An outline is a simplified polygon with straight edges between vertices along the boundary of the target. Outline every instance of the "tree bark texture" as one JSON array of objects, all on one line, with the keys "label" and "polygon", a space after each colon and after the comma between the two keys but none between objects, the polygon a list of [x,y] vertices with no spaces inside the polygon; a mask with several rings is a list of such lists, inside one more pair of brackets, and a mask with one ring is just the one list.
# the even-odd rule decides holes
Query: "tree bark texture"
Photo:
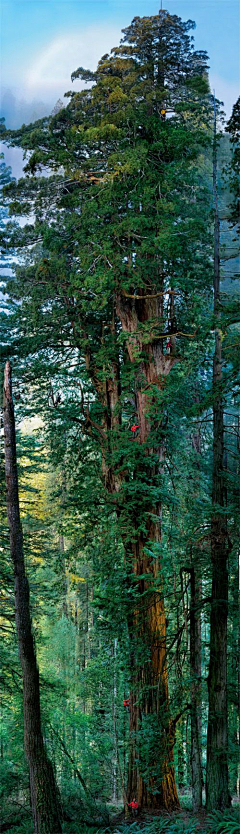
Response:
[{"label": "tree bark texture", "polygon": [[[137,583],[136,606],[133,616],[129,620],[129,634],[132,647],[131,668],[130,723],[129,727],[130,739],[128,785],[127,791],[129,802],[135,795],[140,807],[159,807],[169,809],[179,806],[173,766],[173,731],[170,717],[166,659],[166,624],[160,567],[158,559],[153,560],[145,554],[144,548],[148,540],[143,538],[134,546],[134,571],[136,578],[141,577]],[[160,541],[158,525],[152,523],[149,528],[149,541],[154,542]],[[158,590],[154,586],[156,582]]]},{"label": "tree bark texture", "polygon": [[[163,316],[163,295],[153,288],[152,295],[135,297],[117,296],[115,312],[109,326],[112,337],[112,361],[108,363],[108,370],[105,380],[99,374],[88,342],[85,354],[86,368],[90,376],[103,409],[102,426],[97,426],[89,419],[88,430],[98,430],[102,454],[102,472],[105,489],[111,497],[115,506],[126,555],[126,561],[134,578],[133,584],[136,594],[136,604],[134,613],[130,612],[128,622],[131,647],[131,691],[129,717],[129,731],[130,735],[127,797],[129,802],[135,796],[140,807],[160,807],[170,809],[179,806],[173,766],[173,735],[170,718],[166,662],[166,627],[160,561],[146,554],[145,547],[150,542],[161,543],[161,508],[148,501],[145,535],[135,531],[132,518],[132,542],[126,544],[125,539],[121,494],[125,487],[126,472],[119,465],[117,469],[112,462],[117,437],[121,428],[121,416],[120,399],[121,394],[120,367],[117,345],[117,327],[119,320],[126,339],[127,352],[135,371],[136,420],[140,427],[137,442],[144,448],[153,427],[148,412],[154,402],[154,392],[165,385],[167,375],[175,362],[173,340],[170,349],[170,354],[164,354],[161,340],[154,339],[153,321],[158,322]],[[154,741],[152,747],[148,745],[148,767],[146,770],[146,751],[139,749],[148,718],[155,724]],[[158,449],[159,466],[155,468],[148,464],[149,450],[146,445],[144,456],[149,485],[151,484],[163,465],[164,446]]]},{"label": "tree bark texture", "polygon": [[224,436],[222,378],[222,346],[221,315],[219,306],[220,286],[220,252],[219,248],[220,230],[217,184],[217,160],[216,115],[214,121],[213,176],[214,210],[214,310],[216,322],[215,337],[215,350],[213,364],[213,454],[212,499],[213,507],[211,525],[212,594],[210,626],[210,657],[208,683],[209,705],[207,744],[206,799],[207,810],[222,809],[231,805],[228,785],[228,766],[227,762],[228,748],[227,674],[227,628],[228,606],[228,571],[227,564],[229,549],[226,514],[226,495],[224,481]]},{"label": "tree bark texture", "polygon": [[[191,760],[192,782],[192,796],[193,810],[196,814],[202,807],[202,792],[203,784],[202,761],[202,692],[201,669],[201,650],[202,646],[201,635],[201,602],[202,594],[201,571],[201,563],[198,562],[199,556],[198,551],[194,556],[194,561],[191,552],[190,584],[191,593],[190,612],[190,661],[191,683]],[[199,426],[194,431],[192,437],[192,444],[196,457],[195,465],[196,471],[196,498],[199,494],[199,487],[201,444],[201,430]],[[195,401],[199,402],[198,395]]]},{"label": "tree bark texture", "polygon": [[[129,631],[132,648],[131,668],[132,672],[132,681],[130,701],[130,742],[128,788],[128,800],[136,797],[140,807],[160,807],[169,809],[178,807],[178,800],[173,761],[173,734],[170,716],[166,660],[166,623],[160,561],[147,554],[145,547],[150,543],[161,544],[161,507],[149,503],[144,534],[133,535],[132,548],[128,546],[126,556],[130,559],[135,577],[136,600],[135,611],[129,618]],[[136,419],[139,426],[139,436],[137,440],[145,449],[146,467],[150,449],[149,439],[152,427],[150,411],[153,404],[155,387],[162,388],[175,360],[173,355],[163,354],[162,342],[155,339],[150,324],[162,317],[162,297],[153,291],[152,297],[133,299],[119,297],[117,304],[117,312],[127,338],[126,342],[130,362],[137,365],[135,374],[137,409]],[[164,455],[164,443],[158,450],[159,466],[148,465],[148,482],[152,483],[163,465]],[[148,335],[143,336],[145,324],[149,330]],[[150,737],[146,745],[146,736]]]},{"label": "tree bark texture", "polygon": [[11,366],[9,361],[5,365],[3,401],[6,482],[8,523],[10,531],[10,548],[14,571],[15,593],[15,616],[18,639],[19,655],[22,669],[23,689],[24,735],[25,752],[29,767],[30,780],[31,802],[34,825],[34,834],[61,834],[60,807],[59,793],[55,781],[52,765],[47,756],[44,744],[41,726],[39,682],[39,675],[31,623],[28,580],[25,572],[22,531],[19,507],[14,408],[12,394]]},{"label": "tree bark texture", "polygon": [[199,585],[196,581],[195,568],[193,567],[190,574],[191,578],[191,593],[190,616],[190,658],[191,680],[191,756],[192,786],[193,812],[199,811],[202,806],[202,771],[201,748],[201,632],[200,609],[198,606],[200,602]]}]

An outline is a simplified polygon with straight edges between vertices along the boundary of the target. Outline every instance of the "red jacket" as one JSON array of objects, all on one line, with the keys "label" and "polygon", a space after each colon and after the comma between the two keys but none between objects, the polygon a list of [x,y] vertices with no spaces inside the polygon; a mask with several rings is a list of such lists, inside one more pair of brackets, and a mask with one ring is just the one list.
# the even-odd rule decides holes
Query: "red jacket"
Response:
[{"label": "red jacket", "polygon": [[136,801],[132,801],[129,803],[128,804],[133,810],[137,810],[138,808],[138,802]]}]

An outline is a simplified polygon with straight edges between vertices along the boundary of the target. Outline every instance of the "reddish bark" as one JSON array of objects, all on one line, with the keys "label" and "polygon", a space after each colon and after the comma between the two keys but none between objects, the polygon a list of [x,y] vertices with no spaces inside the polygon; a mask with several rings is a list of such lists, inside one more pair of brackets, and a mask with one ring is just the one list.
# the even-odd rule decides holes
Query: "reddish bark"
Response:
[{"label": "reddish bark", "polygon": [[[137,582],[138,600],[134,613],[129,615],[129,629],[131,644],[137,647],[139,653],[150,653],[149,662],[138,661],[134,655],[131,660],[132,686],[129,715],[130,719],[129,771],[127,797],[129,801],[136,795],[139,807],[154,806],[170,809],[179,806],[173,766],[173,737],[170,718],[166,662],[166,623],[162,590],[161,567],[158,560],[148,557],[144,548],[150,540],[159,543],[161,539],[161,507],[149,506],[146,536],[134,534],[134,523],[131,549],[126,543],[123,529],[122,536],[126,549],[126,561],[130,560],[131,569],[136,577],[146,575]],[[122,296],[117,299],[116,312],[126,337],[126,343],[130,361],[137,367],[135,371],[138,436],[135,441],[143,445],[147,465],[150,449],[145,446],[151,431],[151,423],[148,413],[156,393],[156,389],[164,386],[168,374],[176,361],[173,341],[170,355],[163,353],[163,339],[158,339],[156,331],[157,324],[163,313],[163,294],[153,292],[153,295],[133,297]],[[102,470],[105,487],[115,505],[121,529],[121,507],[118,503],[118,496],[124,486],[125,472],[116,469],[112,462],[112,453],[115,448],[116,434],[121,426],[120,399],[120,367],[116,357],[110,364],[110,371],[103,382],[89,349],[86,353],[86,365],[103,408],[103,417],[99,436],[102,453]],[[139,762],[137,748],[144,716],[152,716],[156,724],[156,743],[149,766],[149,777],[143,778],[144,762]],[[116,345],[116,324],[113,320],[110,327],[113,341]],[[148,475],[150,484],[157,473],[149,464]],[[164,444],[158,450],[160,468],[163,464]],[[158,583],[158,588],[153,587]]]},{"label": "reddish bark", "polygon": [[[127,555],[132,559],[135,576],[141,577],[137,585],[138,595],[135,611],[129,623],[130,635],[134,645],[138,645],[143,657],[142,662],[133,655],[132,660],[132,689],[130,701],[130,744],[128,794],[128,799],[136,796],[139,806],[163,807],[169,809],[177,807],[178,801],[173,762],[173,740],[169,706],[166,660],[166,624],[161,575],[161,566],[158,559],[148,556],[145,549],[148,542],[161,543],[161,506],[153,506],[149,508],[146,534],[133,539],[132,553]],[[158,339],[152,322],[157,323],[162,316],[162,296],[156,293],[151,296],[134,298],[118,297],[117,310],[123,330],[127,335],[127,347],[130,361],[136,364],[137,422],[140,428],[138,442],[145,447],[146,458],[150,453],[149,438],[151,430],[150,408],[154,401],[155,388],[163,388],[167,376],[176,361],[171,344],[171,355],[163,354],[163,339]],[[156,723],[156,743],[149,769],[149,776],[143,777],[142,772],[146,763],[142,762],[138,749],[138,738],[146,716],[153,716]],[[163,465],[164,444],[158,449],[159,469]],[[153,482],[157,470],[149,467],[149,482]]]}]

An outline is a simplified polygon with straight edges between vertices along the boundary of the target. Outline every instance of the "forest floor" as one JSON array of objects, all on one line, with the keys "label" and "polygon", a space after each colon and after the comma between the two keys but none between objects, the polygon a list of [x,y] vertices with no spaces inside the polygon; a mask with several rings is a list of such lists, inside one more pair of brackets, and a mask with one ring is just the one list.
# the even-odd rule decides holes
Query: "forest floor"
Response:
[{"label": "forest floor", "polygon": [[[143,811],[138,817],[134,819],[130,817],[126,820],[123,812],[116,815],[112,820],[107,831],[112,834],[166,834],[199,834],[240,834],[240,808],[238,800],[234,796],[233,807],[225,812],[216,812],[208,815],[204,807],[198,814],[194,814],[191,808],[191,795],[188,793],[180,797],[181,809],[177,812],[168,813],[161,811]],[[100,831],[95,834],[101,834]]]},{"label": "forest floor", "polygon": [[[169,813],[162,811],[144,811],[135,819],[130,816],[126,821],[122,807],[122,803],[108,807],[109,815],[109,820],[108,824],[92,819],[81,821],[81,813],[72,807],[70,814],[64,814],[63,834],[240,834],[240,807],[236,796],[233,801],[233,807],[224,812],[214,812],[208,815],[203,807],[199,814],[194,814],[191,809],[191,796],[189,792],[180,797],[181,808],[178,812]],[[31,812],[29,807],[17,803],[12,805],[10,813],[6,811],[0,824],[0,833],[5,834],[33,834],[33,828]],[[68,816],[72,817],[71,822]]]},{"label": "forest floor", "polygon": [[110,825],[110,828],[115,829],[116,825],[120,824],[130,827],[134,824],[138,826],[142,830],[149,827],[151,823],[162,823],[168,824],[176,822],[176,819],[186,827],[190,821],[196,820],[195,821],[199,831],[204,831],[204,826],[206,826],[206,813],[204,808],[199,814],[194,814],[190,811],[182,809],[177,812],[165,813],[162,811],[145,811],[141,813],[134,820],[131,816],[127,821],[124,817],[124,813],[115,818]]}]

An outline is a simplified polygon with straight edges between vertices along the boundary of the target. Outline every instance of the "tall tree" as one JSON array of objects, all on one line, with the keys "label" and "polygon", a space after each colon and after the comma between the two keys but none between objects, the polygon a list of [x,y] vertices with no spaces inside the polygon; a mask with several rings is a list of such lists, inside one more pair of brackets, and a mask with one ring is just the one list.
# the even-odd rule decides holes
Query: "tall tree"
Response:
[{"label": "tall tree", "polygon": [[229,172],[230,176],[230,188],[233,196],[232,215],[232,220],[239,224],[239,180],[240,158],[240,96],[234,105],[232,114],[227,124],[226,131],[229,132],[232,151],[231,163]]},{"label": "tall tree", "polygon": [[[71,417],[80,425],[82,431],[99,441],[106,503],[115,511],[125,552],[130,657],[130,740],[128,798],[136,794],[140,806],[175,807],[178,803],[173,764],[173,727],[170,715],[166,659],[166,624],[161,564],[162,542],[162,486],[167,432],[168,404],[176,395],[184,369],[184,353],[190,362],[197,363],[197,335],[208,294],[208,228],[209,208],[204,185],[204,154],[208,139],[208,89],[205,53],[193,52],[189,31],[193,25],[163,11],[151,18],[136,18],[124,32],[122,45],[100,60],[96,74],[79,68],[72,76],[96,82],[92,89],[72,96],[69,106],[51,119],[15,134],[12,141],[33,150],[26,169],[33,173],[44,164],[58,171],[51,179],[33,178],[8,191],[15,197],[24,195],[23,209],[15,199],[11,209],[16,212],[35,210],[36,224],[18,233],[18,243],[36,243],[35,256],[29,268],[18,271],[18,289],[24,302],[20,314],[31,352],[44,349],[51,362],[53,349],[65,359],[69,346],[76,349],[84,385],[81,400]],[[193,359],[185,346],[188,339],[193,340]],[[65,175],[59,174],[59,165],[64,165]],[[199,155],[203,169],[199,177]]]},{"label": "tall tree", "polygon": [[30,785],[32,810],[34,825],[34,834],[61,834],[60,807],[58,791],[52,766],[46,754],[41,726],[39,682],[39,675],[32,631],[29,598],[29,587],[24,564],[22,532],[19,509],[14,410],[12,392],[11,366],[8,360],[5,366],[3,402],[4,426],[5,458],[8,521],[10,532],[10,547],[14,570],[15,588],[15,616],[18,638],[19,654],[22,670],[23,686],[24,732],[25,751],[29,767]]},{"label": "tall tree", "polygon": [[190,629],[190,654],[191,676],[191,749],[192,782],[193,800],[193,810],[198,811],[202,806],[202,788],[203,784],[201,750],[201,622],[200,618],[201,612],[200,606],[201,602],[200,588],[201,588],[199,575],[195,567],[191,567],[190,575],[191,579]]},{"label": "tall tree", "polygon": [[209,708],[207,746],[206,800],[208,810],[216,808],[222,809],[230,805],[230,798],[228,784],[228,722],[227,699],[227,627],[228,605],[228,555],[231,546],[227,526],[226,503],[226,476],[224,470],[224,440],[222,331],[222,324],[220,294],[220,224],[218,202],[217,163],[217,146],[216,107],[214,102],[213,178],[214,214],[214,306],[215,328],[215,350],[213,362],[213,452],[212,497],[211,544],[212,574],[212,590],[210,632],[210,654],[208,683],[209,699]]}]

